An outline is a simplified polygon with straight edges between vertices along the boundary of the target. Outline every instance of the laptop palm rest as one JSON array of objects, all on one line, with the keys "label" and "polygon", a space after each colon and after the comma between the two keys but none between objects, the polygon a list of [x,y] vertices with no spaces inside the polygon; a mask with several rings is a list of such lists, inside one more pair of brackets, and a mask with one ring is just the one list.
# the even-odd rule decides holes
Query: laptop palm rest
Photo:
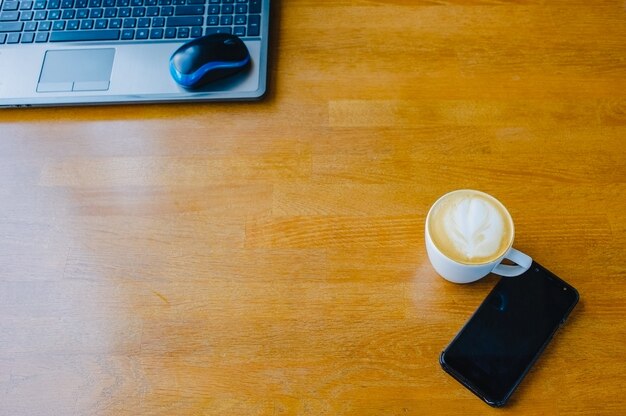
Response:
[{"label": "laptop palm rest", "polygon": [[46,51],[37,88],[37,92],[105,91],[109,89],[110,80],[115,53],[115,48],[95,49],[53,50]]}]

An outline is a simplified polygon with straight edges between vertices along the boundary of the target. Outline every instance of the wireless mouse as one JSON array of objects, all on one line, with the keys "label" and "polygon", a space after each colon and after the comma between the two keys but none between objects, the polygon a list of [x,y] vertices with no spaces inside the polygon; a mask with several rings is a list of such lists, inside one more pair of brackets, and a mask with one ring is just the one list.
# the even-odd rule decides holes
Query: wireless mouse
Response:
[{"label": "wireless mouse", "polygon": [[196,88],[209,82],[230,76],[243,70],[249,66],[251,60],[249,52],[245,44],[239,37],[228,34],[212,34],[194,39],[184,44],[173,53],[170,59],[170,72],[173,78],[177,83],[186,88]]}]

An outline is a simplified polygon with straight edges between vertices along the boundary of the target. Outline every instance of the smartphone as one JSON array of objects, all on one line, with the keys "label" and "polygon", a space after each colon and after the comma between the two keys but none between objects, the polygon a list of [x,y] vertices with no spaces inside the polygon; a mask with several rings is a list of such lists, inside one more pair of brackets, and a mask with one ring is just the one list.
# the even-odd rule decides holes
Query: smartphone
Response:
[{"label": "smartphone", "polygon": [[578,301],[579,295],[576,289],[534,261],[528,271],[517,277],[502,277],[476,311],[451,342],[440,355],[440,363],[443,369],[488,404],[495,407],[504,406],[511,395],[543,351],[557,330],[564,322]]}]

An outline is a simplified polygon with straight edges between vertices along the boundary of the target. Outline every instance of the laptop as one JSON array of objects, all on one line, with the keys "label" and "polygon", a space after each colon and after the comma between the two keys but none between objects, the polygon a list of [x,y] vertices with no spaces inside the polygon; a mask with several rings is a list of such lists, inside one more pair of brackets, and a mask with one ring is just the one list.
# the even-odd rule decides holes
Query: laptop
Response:
[{"label": "laptop", "polygon": [[[252,100],[261,98],[266,90],[270,0],[0,0],[0,107],[11,107],[62,105],[231,100]],[[183,88],[174,81],[169,70],[169,60],[173,52],[186,42],[211,33],[229,33],[242,38],[250,53],[252,63],[246,71],[192,90]]]}]

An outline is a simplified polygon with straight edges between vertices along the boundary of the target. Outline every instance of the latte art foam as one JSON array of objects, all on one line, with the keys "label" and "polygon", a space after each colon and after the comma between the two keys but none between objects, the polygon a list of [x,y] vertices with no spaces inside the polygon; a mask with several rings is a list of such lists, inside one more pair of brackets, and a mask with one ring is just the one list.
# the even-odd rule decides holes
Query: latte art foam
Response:
[{"label": "latte art foam", "polygon": [[498,253],[501,237],[503,233],[503,221],[499,212],[490,204],[481,199],[475,198],[464,199],[449,207],[447,211],[442,213],[442,221],[447,235],[457,251],[470,260],[479,257],[490,257]]},{"label": "latte art foam", "polygon": [[496,200],[490,196],[481,192],[469,190],[464,190],[451,193],[443,197],[434,206],[429,216],[429,230],[434,243],[446,256],[458,262],[470,264],[478,264],[491,261],[503,255],[512,243],[513,233],[512,221],[506,209]]}]

